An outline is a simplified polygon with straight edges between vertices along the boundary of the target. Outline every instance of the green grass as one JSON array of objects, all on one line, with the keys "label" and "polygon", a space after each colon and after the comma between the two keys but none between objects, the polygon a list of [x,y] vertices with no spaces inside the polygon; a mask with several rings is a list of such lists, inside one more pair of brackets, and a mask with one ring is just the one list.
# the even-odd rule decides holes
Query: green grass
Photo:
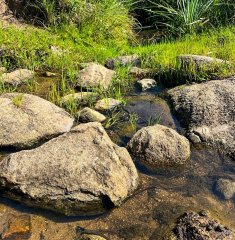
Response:
[{"label": "green grass", "polygon": [[[195,69],[188,69],[188,72],[182,71],[181,67],[176,60],[177,55],[182,54],[196,54],[210,56],[224,59],[234,63],[235,61],[235,27],[225,27],[208,31],[199,35],[194,34],[188,35],[176,41],[168,41],[157,44],[144,45],[138,45],[137,40],[130,42],[126,39],[114,39],[101,41],[93,38],[72,25],[66,27],[62,26],[56,29],[38,29],[31,27],[0,26],[0,45],[7,51],[6,58],[1,59],[1,64],[9,69],[18,67],[32,69],[41,72],[47,70],[59,73],[62,75],[60,83],[54,85],[48,94],[48,98],[53,102],[59,104],[61,97],[69,93],[73,92],[73,84],[76,79],[80,63],[94,61],[103,64],[107,58],[128,54],[138,54],[141,58],[143,68],[153,68],[157,78],[161,80],[167,86],[172,86],[184,83],[187,81],[201,81],[207,79],[220,78],[233,73],[234,65],[228,68],[216,66],[212,71],[206,71],[196,72]],[[117,75],[108,91],[104,92],[98,88],[93,91],[98,92],[100,97],[113,97],[125,102],[125,96],[132,87],[135,80],[129,75],[129,68],[118,67],[117,71]],[[0,92],[18,91],[6,86],[0,85]],[[28,92],[32,92],[37,85],[33,80],[28,85]],[[75,113],[76,106],[72,104],[68,107],[69,111]],[[59,54],[55,53],[51,50],[51,46],[55,46],[59,50]]]}]

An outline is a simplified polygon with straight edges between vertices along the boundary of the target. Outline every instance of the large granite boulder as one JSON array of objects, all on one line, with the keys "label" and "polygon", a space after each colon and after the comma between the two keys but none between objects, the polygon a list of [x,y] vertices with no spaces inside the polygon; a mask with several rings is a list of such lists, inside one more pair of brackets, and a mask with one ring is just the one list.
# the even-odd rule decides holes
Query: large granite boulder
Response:
[{"label": "large granite boulder", "polygon": [[229,79],[212,81],[203,83],[177,87],[168,91],[173,106],[178,118],[186,129],[189,139],[193,142],[211,146],[219,149],[230,155],[234,160],[235,156],[235,109],[234,105],[235,101],[235,77]]},{"label": "large granite boulder", "polygon": [[37,148],[32,150],[27,150],[12,154],[3,159],[0,163],[0,191],[9,197],[27,204],[49,209],[63,213],[67,215],[81,215],[96,214],[104,211],[104,208],[112,206],[118,206],[137,188],[138,182],[138,176],[137,171],[131,158],[126,149],[116,146],[110,139],[100,123],[89,123],[78,125],[69,132],[51,140]]},{"label": "large granite boulder", "polygon": [[61,134],[70,130],[73,125],[73,120],[67,112],[53,104],[39,97],[33,95],[18,93],[5,93],[7,94],[0,94],[0,148],[4,148],[11,147],[19,149],[30,147],[42,141],[50,139]]},{"label": "large granite boulder", "polygon": [[189,142],[185,137],[180,135],[174,130],[164,126],[158,124],[148,127],[143,128],[136,133],[133,137],[128,144],[128,148],[133,156],[140,160],[143,163],[151,166],[166,165],[180,165],[185,163],[189,159],[190,155],[190,146]]},{"label": "large granite boulder", "polygon": [[112,83],[112,79],[113,79],[115,75],[115,71],[108,69],[101,65],[94,63],[87,63],[81,71],[79,72],[77,80],[77,86],[86,89],[96,88],[99,87],[105,89],[107,89],[110,85]]}]

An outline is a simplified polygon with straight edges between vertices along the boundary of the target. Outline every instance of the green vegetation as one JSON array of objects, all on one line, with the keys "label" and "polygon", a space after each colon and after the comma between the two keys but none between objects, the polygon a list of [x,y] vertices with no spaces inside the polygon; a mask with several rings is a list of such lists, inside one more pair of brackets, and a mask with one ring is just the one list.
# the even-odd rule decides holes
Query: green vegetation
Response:
[{"label": "green vegetation", "polygon": [[23,94],[19,94],[12,99],[13,104],[17,107],[21,107],[23,103],[23,99],[24,95]]},{"label": "green vegetation", "polygon": [[[4,50],[4,54],[0,56],[0,65],[4,66],[9,70],[20,67],[34,70],[39,73],[50,71],[59,73],[61,77],[60,81],[56,81],[47,93],[48,100],[64,107],[72,114],[76,114],[78,104],[72,101],[66,104],[61,104],[61,97],[74,91],[74,85],[81,63],[88,62],[97,62],[103,65],[107,58],[123,55],[136,54],[140,56],[143,68],[152,68],[156,79],[168,86],[173,86],[192,81],[201,81],[216,78],[221,78],[230,75],[234,72],[235,53],[234,48],[235,37],[234,33],[235,27],[231,25],[225,27],[224,17],[232,23],[234,6],[229,1],[223,2],[212,0],[194,0],[186,1],[182,0],[174,1],[142,1],[120,0],[87,1],[79,0],[60,0],[62,1],[40,0],[35,6],[34,1],[22,1],[24,8],[31,10],[30,20],[37,21],[44,27],[38,28],[27,25],[23,26],[5,25],[0,25],[0,48]],[[180,32],[181,37],[173,40],[171,36],[156,44],[139,45],[138,35],[134,31],[137,21],[130,15],[136,9],[144,5],[147,14],[151,17],[152,24],[162,31],[173,29]],[[117,75],[108,90],[104,92],[101,88],[92,89],[101,98],[113,97],[125,102],[125,95],[132,89],[134,80],[130,74],[130,67],[117,67]],[[181,54],[193,54],[204,55],[223,59],[228,61],[232,64],[216,65],[209,69],[197,69],[191,64],[186,70],[176,58]],[[0,83],[0,92],[14,91],[36,92],[37,84],[37,77],[24,88],[10,88]],[[206,28],[209,22],[218,28]],[[95,101],[91,99],[88,104],[92,107]],[[112,125],[113,120],[106,125]],[[168,28],[162,29],[163,25]],[[156,14],[158,21],[154,18]],[[37,17],[34,16],[37,11]],[[213,12],[213,18],[210,17]]]}]

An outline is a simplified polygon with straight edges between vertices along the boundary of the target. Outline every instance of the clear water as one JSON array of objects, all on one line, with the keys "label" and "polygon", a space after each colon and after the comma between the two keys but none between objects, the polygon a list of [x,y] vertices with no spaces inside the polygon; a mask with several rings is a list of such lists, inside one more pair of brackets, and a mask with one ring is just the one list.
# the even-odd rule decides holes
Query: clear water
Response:
[{"label": "clear water", "polygon": [[[112,240],[120,239],[127,240],[135,239],[138,240],[151,240],[172,239],[171,232],[178,218],[186,211],[198,211],[205,209],[209,211],[212,217],[218,220],[235,232],[235,204],[233,200],[225,201],[218,196],[214,190],[215,183],[218,178],[223,177],[234,176],[235,172],[235,163],[219,154],[215,150],[205,149],[197,149],[192,146],[191,160],[184,167],[169,169],[153,169],[142,166],[136,162],[140,177],[140,184],[138,190],[123,203],[121,207],[113,209],[105,214],[91,218],[67,217],[48,211],[40,209],[28,207],[0,196],[0,227],[8,214],[20,215],[25,214],[31,216],[31,235],[30,240],[69,240],[80,239],[81,228],[85,229],[85,231],[100,235]],[[161,113],[161,124],[183,131],[180,127],[177,121],[171,113],[165,101],[151,94],[147,95],[130,96],[127,106],[125,107],[126,111],[138,114],[139,118],[136,129],[146,126],[150,116]],[[115,128],[107,131],[111,138],[120,145],[124,146],[135,132],[128,121],[123,121]],[[3,152],[0,155],[0,160],[9,153]]]}]

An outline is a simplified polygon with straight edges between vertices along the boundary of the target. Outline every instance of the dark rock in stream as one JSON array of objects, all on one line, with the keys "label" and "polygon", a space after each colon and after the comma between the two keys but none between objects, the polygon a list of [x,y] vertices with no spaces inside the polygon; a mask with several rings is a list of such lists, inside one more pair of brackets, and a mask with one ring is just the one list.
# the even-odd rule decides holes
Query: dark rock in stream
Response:
[{"label": "dark rock in stream", "polygon": [[43,99],[39,97],[33,95],[20,93],[5,93],[7,94],[0,94],[0,148],[13,148],[22,149],[31,147],[40,142],[46,140],[50,139],[61,134],[70,130],[73,125],[74,120],[70,116],[66,111],[58,107],[50,102]]},{"label": "dark rock in stream", "polygon": [[215,220],[209,218],[209,217],[205,211],[202,211],[202,212],[198,214],[193,212],[186,213],[179,221],[175,230],[176,238],[178,240],[216,240],[214,239],[223,240],[232,240],[233,238],[233,233],[227,228],[223,226]]},{"label": "dark rock in stream", "polygon": [[192,142],[211,146],[220,150],[221,150],[227,154],[233,159],[235,159],[235,104],[235,77],[223,80],[218,80],[185,86],[177,87],[168,91],[172,103],[175,111],[182,124],[186,127],[188,137]]},{"label": "dark rock in stream", "polygon": [[11,154],[5,158],[0,163],[0,191],[10,198],[31,205],[53,210],[68,215],[91,215],[104,212],[107,207],[118,206],[137,188],[138,182],[138,174],[134,164],[126,149],[118,146],[111,141],[101,124],[97,123],[80,124],[67,133],[55,138],[35,149]]},{"label": "dark rock in stream", "polygon": [[156,125],[148,127],[143,128],[136,133],[133,137],[128,144],[128,148],[133,156],[140,160],[143,163],[145,163],[151,166],[166,165],[181,165],[185,163],[189,159],[190,155],[190,146],[189,142],[185,137],[180,135],[174,130],[164,126],[157,124]]}]

